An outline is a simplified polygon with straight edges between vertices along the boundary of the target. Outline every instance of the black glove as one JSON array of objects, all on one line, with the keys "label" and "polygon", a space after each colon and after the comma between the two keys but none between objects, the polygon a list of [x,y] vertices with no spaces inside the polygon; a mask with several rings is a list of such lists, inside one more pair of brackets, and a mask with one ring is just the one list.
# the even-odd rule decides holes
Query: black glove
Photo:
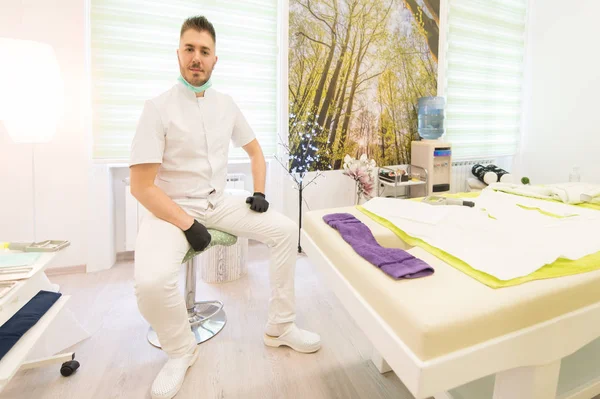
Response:
[{"label": "black glove", "polygon": [[250,209],[256,212],[262,213],[268,211],[269,204],[264,194],[259,192],[255,192],[252,196],[247,198],[246,201],[247,204],[250,204]]},{"label": "black glove", "polygon": [[197,220],[194,220],[192,226],[188,229],[184,231],[187,240],[190,244],[193,249],[197,252],[202,251],[210,244],[212,238],[206,227],[198,222]]}]

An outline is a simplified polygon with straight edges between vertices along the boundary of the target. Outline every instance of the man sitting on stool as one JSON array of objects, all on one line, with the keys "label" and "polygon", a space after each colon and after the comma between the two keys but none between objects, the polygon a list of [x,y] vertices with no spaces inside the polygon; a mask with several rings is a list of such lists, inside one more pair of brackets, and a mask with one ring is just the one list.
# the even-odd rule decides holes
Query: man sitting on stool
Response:
[{"label": "man sitting on stool", "polygon": [[[178,83],[166,92],[146,102],[132,144],[130,168],[132,194],[149,212],[141,224],[135,248],[135,289],[140,312],[156,332],[163,349],[170,357],[152,384],[152,398],[172,398],[181,389],[186,371],[195,361],[198,355],[196,341],[189,324],[184,297],[177,287],[182,260],[191,246],[196,252],[205,249],[212,239],[206,228],[213,228],[238,236],[243,236],[265,243],[271,251],[270,269],[271,293],[264,343],[274,347],[285,345],[304,353],[316,352],[320,347],[320,338],[317,334],[299,329],[295,324],[294,272],[296,259],[295,238],[297,226],[292,220],[270,209],[264,193],[266,172],[264,156],[251,128],[232,98],[211,88],[210,78],[218,58],[215,54],[216,35],[212,25],[205,17],[191,17],[183,23],[177,52],[181,76]],[[246,200],[224,195],[230,141],[247,152],[250,156],[255,193]]]}]

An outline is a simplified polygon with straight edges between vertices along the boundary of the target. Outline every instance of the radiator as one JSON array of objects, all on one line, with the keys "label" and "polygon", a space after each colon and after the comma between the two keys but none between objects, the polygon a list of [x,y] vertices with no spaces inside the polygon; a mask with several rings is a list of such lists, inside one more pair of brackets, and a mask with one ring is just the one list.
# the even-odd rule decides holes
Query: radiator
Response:
[{"label": "radiator", "polygon": [[474,160],[452,161],[452,179],[451,190],[453,193],[460,192],[464,192],[468,191],[467,179],[473,176],[471,170],[474,164],[478,164],[487,165],[496,163],[496,159],[477,159],[479,160]]},{"label": "radiator", "polygon": [[[125,251],[134,251],[137,234],[142,218],[147,210],[131,195],[129,177],[123,180],[125,184],[125,236]],[[226,189],[234,189],[243,190],[245,187],[245,174],[241,173],[232,173],[227,175]]]},{"label": "radiator", "polygon": [[232,173],[227,175],[227,180],[226,189],[230,189],[243,190],[245,189],[245,174],[241,173]]}]

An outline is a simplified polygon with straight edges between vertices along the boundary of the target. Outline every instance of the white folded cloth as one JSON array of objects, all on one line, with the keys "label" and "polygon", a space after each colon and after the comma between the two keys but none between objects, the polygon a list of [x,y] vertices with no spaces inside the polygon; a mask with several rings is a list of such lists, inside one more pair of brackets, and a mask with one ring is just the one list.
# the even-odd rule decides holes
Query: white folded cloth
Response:
[{"label": "white folded cloth", "polygon": [[600,188],[596,188],[588,190],[587,191],[581,194],[581,201],[583,202],[587,202],[591,203],[600,204]]},{"label": "white folded cloth", "polygon": [[475,178],[468,178],[467,180],[467,184],[469,191],[480,191],[486,188],[487,186],[488,185]]}]

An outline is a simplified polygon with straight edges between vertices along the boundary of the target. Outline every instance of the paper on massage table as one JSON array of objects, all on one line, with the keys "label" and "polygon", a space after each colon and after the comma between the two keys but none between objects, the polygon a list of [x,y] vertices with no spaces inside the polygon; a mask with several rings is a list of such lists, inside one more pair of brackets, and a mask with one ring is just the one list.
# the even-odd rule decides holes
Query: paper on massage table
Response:
[{"label": "paper on massage table", "polygon": [[600,212],[590,209],[557,202],[517,196],[491,190],[484,190],[476,201],[478,206],[483,207],[499,221],[506,221],[510,227],[520,229],[527,225],[537,226],[536,236],[529,239],[535,242],[542,242],[544,246],[556,251],[556,259],[561,258],[575,260],[600,251],[600,241],[597,237],[600,233]]},{"label": "paper on massage table", "polygon": [[323,222],[322,217],[330,213],[345,212],[353,214],[370,228],[380,245],[408,249],[407,245],[394,232],[375,221],[354,207],[309,211],[304,219],[303,229],[325,255],[336,269],[358,293],[389,325],[394,332],[421,360],[428,360],[512,332],[525,328],[600,301],[600,270],[560,278],[534,281],[507,289],[495,290],[483,284],[421,248],[413,248],[408,251],[433,266],[435,270],[434,275],[420,279],[395,281],[356,254],[337,232]]},{"label": "paper on massage table", "polygon": [[600,252],[595,253],[574,261],[565,259],[559,259],[551,264],[545,266],[528,275],[510,280],[499,280],[498,278],[475,269],[471,267],[463,261],[437,248],[436,248],[417,238],[411,237],[388,221],[369,212],[359,206],[356,208],[372,219],[392,232],[404,242],[411,246],[418,247],[423,249],[434,256],[466,274],[476,280],[492,288],[501,288],[510,287],[537,280],[557,278],[594,271],[600,269]]},{"label": "paper on massage table", "polygon": [[593,202],[600,203],[600,185],[581,182],[572,182],[568,183],[564,183],[545,185],[528,185],[508,183],[494,183],[488,187],[493,190],[520,195],[544,199],[550,199],[560,201],[567,204],[579,204],[585,202]]},{"label": "paper on massage table", "polygon": [[[442,207],[445,211],[443,217],[439,217],[436,224],[431,223],[432,218],[426,216],[429,212],[436,211],[441,206],[432,206],[421,202],[403,201],[387,198],[374,198],[363,205],[364,209],[388,221],[410,236],[418,238],[435,247],[463,261],[473,268],[502,280],[509,280],[528,275],[560,258],[575,260],[600,251],[600,241],[596,238],[600,230],[600,212],[529,198],[515,196],[485,189],[475,201],[476,208],[453,206]],[[578,211],[568,218],[552,217],[516,205],[519,203],[527,204],[531,207],[549,208],[560,215],[569,213],[559,206],[565,206]],[[406,218],[397,208],[410,207],[410,218]],[[419,222],[420,218],[425,219],[425,223]]]},{"label": "paper on massage table", "polygon": [[[487,189],[482,191],[475,201],[479,207],[487,208],[490,212],[494,208],[498,211],[503,211],[502,219],[518,221],[520,217],[527,216],[536,221],[550,223],[550,224],[557,221],[547,218],[543,213],[558,218],[562,218],[576,216],[582,216],[586,219],[596,219],[600,217],[600,213],[596,211],[554,201],[542,200],[534,198],[515,195],[502,192],[496,192],[490,189]],[[527,214],[513,212],[515,204],[533,209],[537,209],[541,212],[531,212]]]}]

